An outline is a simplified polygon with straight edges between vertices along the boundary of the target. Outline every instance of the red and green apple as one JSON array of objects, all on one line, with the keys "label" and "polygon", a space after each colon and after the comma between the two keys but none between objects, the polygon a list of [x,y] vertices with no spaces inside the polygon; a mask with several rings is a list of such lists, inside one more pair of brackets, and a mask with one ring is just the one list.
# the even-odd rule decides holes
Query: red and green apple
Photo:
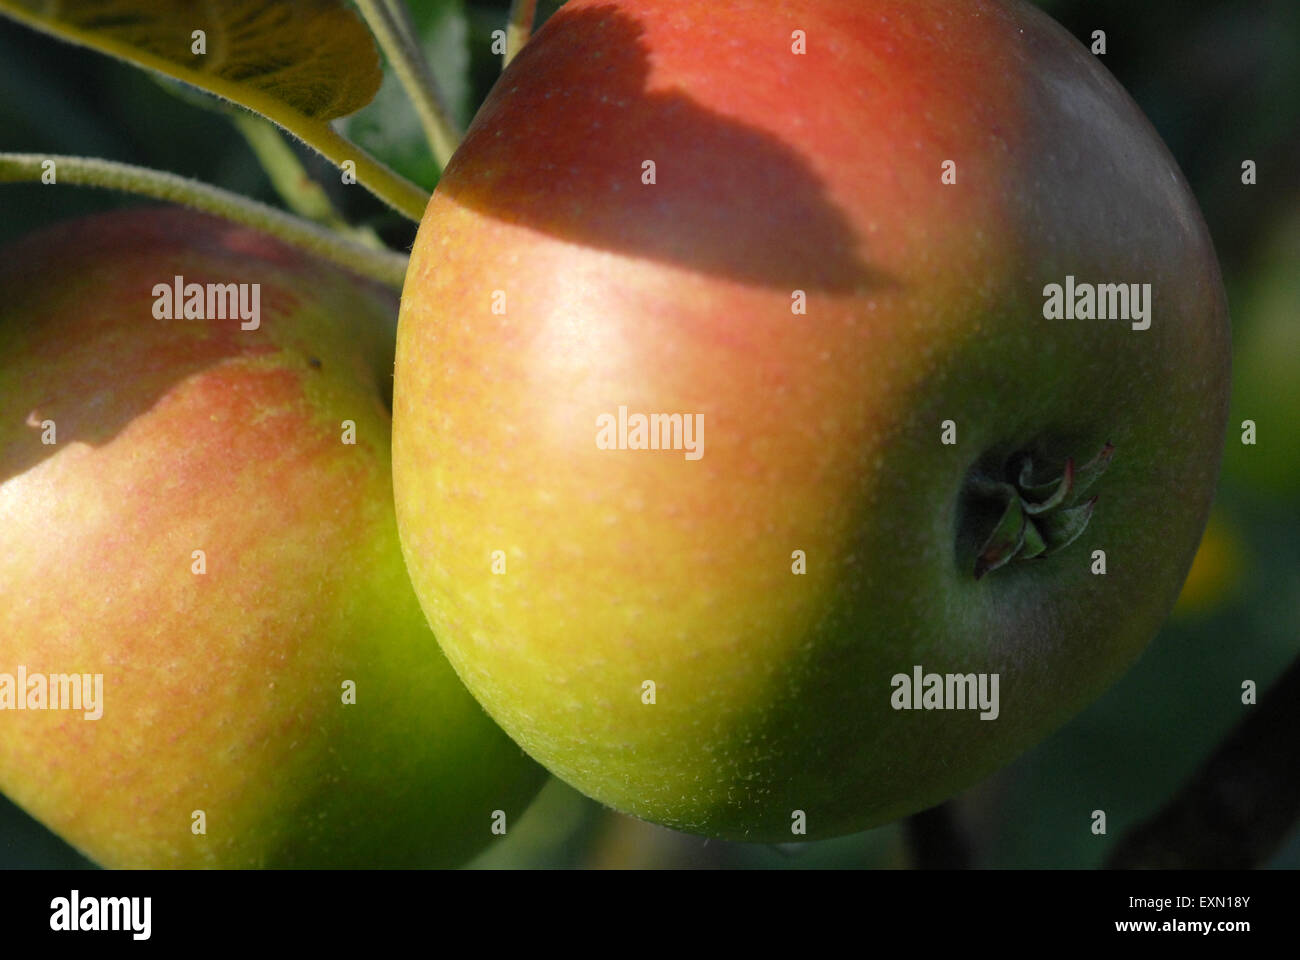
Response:
[{"label": "red and green apple", "polygon": [[251,231],[178,209],[141,209],[60,224],[23,239],[0,256],[0,707],[0,790],[92,859],[109,867],[278,867],[454,865],[466,859],[523,810],[544,777],[467,693],[438,649],[411,588],[399,550],[391,490],[389,395],[397,301],[393,295]]},{"label": "red and green apple", "polygon": [[1229,326],[1216,258],[1192,193],[1159,136],[1096,56],[1026,3],[985,0],[814,0],[788,5],[749,0],[571,0],[545,24],[501,77],[440,182],[421,224],[401,304],[394,399],[394,476],[401,543],[423,608],[458,675],[511,736],[557,776],[616,809],[685,831],[756,841],[823,838],[880,824],[947,799],[1037,742],[1099,694],[1140,654],[1174,604],[1208,514],[1223,444],[1229,375]]}]

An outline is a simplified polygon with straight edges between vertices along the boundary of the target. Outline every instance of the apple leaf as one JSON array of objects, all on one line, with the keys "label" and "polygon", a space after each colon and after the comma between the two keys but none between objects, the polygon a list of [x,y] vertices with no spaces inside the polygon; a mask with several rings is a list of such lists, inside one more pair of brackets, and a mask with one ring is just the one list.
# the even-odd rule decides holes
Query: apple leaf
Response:
[{"label": "apple leaf", "polygon": [[[318,124],[359,110],[375,96],[381,77],[377,52],[365,24],[343,3],[332,0],[286,3],[273,0],[224,0],[218,3],[195,4],[189,0],[67,0],[58,4],[40,0],[0,0],[0,12],[39,30],[180,79],[269,116],[292,130],[297,117]],[[204,52],[197,51],[201,33]]]},{"label": "apple leaf", "polygon": [[305,0],[289,3],[278,0],[227,0],[199,4],[184,0],[0,0],[0,14],[53,36],[95,50],[192,85],[267,117],[337,164],[355,161],[359,180],[387,202],[418,220],[428,195],[369,158],[334,130],[330,122],[361,109],[374,98],[382,79],[378,53],[369,30],[353,10],[341,0]]}]

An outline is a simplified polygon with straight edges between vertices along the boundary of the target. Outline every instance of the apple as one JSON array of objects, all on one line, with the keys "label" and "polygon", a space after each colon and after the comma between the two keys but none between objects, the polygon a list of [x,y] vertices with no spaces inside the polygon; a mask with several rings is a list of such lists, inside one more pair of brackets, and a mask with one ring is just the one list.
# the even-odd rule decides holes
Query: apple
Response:
[{"label": "apple", "polygon": [[[180,209],[136,209],[60,224],[0,252],[0,739],[0,790],[99,864],[110,867],[303,867],[451,865],[463,861],[521,813],[544,777],[462,688],[428,628],[403,567],[392,506],[388,393],[397,305],[393,295],[254,232]],[[209,284],[242,284],[243,301],[208,299]]]},{"label": "apple", "polygon": [[1229,327],[1218,265],[1195,199],[1157,134],[1097,58],[1040,11],[1017,2],[572,0],[529,42],[497,84],[433,195],[415,243],[399,321],[394,404],[394,485],[403,552],[424,609],[454,669],[504,729],[557,776],[613,808],[684,831],[753,842],[823,838],[879,825],[944,800],[1030,747],[1094,698],[1135,660],[1171,610],[1205,524],[1223,445],[1229,378]]}]

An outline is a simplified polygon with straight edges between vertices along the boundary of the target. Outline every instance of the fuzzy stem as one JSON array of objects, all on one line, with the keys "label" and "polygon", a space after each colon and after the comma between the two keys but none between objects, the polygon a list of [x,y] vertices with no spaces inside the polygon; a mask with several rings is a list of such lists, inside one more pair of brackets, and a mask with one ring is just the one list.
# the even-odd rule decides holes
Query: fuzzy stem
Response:
[{"label": "fuzzy stem", "polygon": [[409,20],[409,12],[399,3],[388,3],[383,0],[357,0],[357,4],[412,102],[439,167],[444,169],[462,136],[452,120],[435,78],[420,48]]},{"label": "fuzzy stem", "polygon": [[29,182],[42,180],[45,162],[53,162],[56,182],[101,187],[147,196],[191,207],[273,235],[285,242],[397,289],[402,288],[408,257],[392,251],[371,249],[298,217],[223,189],[165,172],[96,158],[56,155],[0,153],[0,182]]},{"label": "fuzzy stem", "polygon": [[231,121],[242,134],[261,164],[277,193],[292,212],[311,220],[373,249],[384,249],[383,243],[373,230],[351,226],[335,209],[323,187],[311,178],[294,152],[274,125],[259,116],[243,110],[232,110],[229,114]]},{"label": "fuzzy stem", "polygon": [[536,0],[512,0],[506,34],[506,46],[503,62],[503,70],[530,38],[535,18]]},{"label": "fuzzy stem", "polygon": [[[427,191],[405,179],[372,156],[359,146],[338,133],[331,125],[323,124],[312,132],[312,138],[302,141],[341,168],[345,162],[351,161],[355,166],[356,180],[378,198],[414,222],[420,222],[429,198]],[[297,136],[297,132],[286,127],[286,131]]]}]

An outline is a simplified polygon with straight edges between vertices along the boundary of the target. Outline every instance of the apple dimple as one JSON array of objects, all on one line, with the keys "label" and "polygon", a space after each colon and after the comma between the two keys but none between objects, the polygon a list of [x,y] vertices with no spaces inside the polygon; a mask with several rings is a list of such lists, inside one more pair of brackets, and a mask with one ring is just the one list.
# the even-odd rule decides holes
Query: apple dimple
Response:
[{"label": "apple dimple", "polygon": [[1108,442],[1092,460],[1076,469],[1073,457],[1067,457],[1056,478],[1033,480],[1039,475],[1032,452],[1022,451],[1007,457],[985,455],[967,474],[961,489],[955,542],[959,566],[972,571],[977,580],[1017,560],[1046,559],[1070,546],[1086,530],[1098,497],[1084,498],[1109,465],[1115,448]]}]

